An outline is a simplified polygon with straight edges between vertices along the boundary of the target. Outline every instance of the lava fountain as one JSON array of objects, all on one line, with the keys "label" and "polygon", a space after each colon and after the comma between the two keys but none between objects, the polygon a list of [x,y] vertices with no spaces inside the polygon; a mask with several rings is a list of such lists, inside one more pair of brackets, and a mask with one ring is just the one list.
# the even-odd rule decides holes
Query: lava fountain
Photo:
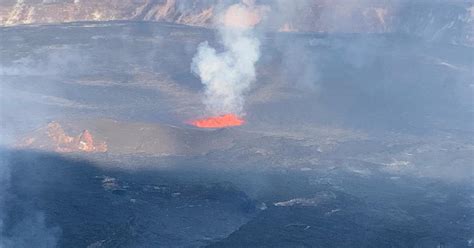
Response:
[{"label": "lava fountain", "polygon": [[243,125],[245,123],[244,119],[241,118],[234,114],[224,114],[226,115],[215,116],[191,121],[191,124],[197,127],[202,128],[221,128],[237,126]]}]

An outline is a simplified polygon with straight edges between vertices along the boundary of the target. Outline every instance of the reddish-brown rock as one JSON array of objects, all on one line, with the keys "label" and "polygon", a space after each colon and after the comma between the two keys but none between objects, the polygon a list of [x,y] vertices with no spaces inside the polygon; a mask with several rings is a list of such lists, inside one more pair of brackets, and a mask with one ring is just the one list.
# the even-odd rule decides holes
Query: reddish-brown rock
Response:
[{"label": "reddish-brown rock", "polygon": [[23,139],[18,145],[20,147],[47,150],[52,150],[56,152],[68,153],[71,152],[107,152],[107,146],[105,142],[96,141],[90,131],[86,130],[76,136],[69,136],[58,122],[50,122],[46,128],[40,129]]}]

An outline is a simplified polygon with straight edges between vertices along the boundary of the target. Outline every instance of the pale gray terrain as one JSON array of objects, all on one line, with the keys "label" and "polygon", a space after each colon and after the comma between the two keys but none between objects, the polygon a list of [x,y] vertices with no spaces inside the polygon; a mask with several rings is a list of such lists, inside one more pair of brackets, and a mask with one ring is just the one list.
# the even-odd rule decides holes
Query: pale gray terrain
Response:
[{"label": "pale gray terrain", "polygon": [[[0,247],[345,247],[472,247],[474,243],[474,199],[473,88],[474,48],[468,44],[445,39],[428,39],[405,32],[361,33],[261,32],[262,55],[257,65],[257,80],[246,96],[245,125],[233,128],[204,130],[189,125],[189,121],[205,114],[202,102],[202,86],[198,78],[191,73],[190,64],[199,43],[206,40],[217,46],[214,30],[168,23],[133,21],[108,21],[2,27],[0,31],[0,105],[2,157],[0,171]],[[37,146],[22,146],[23,139],[34,138],[50,143],[45,127],[52,121],[59,122],[68,134],[76,135],[86,128],[97,139],[108,144],[105,153],[60,153]]]}]

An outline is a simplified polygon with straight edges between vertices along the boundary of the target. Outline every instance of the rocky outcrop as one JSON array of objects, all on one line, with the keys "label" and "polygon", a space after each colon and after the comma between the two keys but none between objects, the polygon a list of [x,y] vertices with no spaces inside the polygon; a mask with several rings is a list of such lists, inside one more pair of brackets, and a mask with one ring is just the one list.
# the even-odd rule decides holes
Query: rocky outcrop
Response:
[{"label": "rocky outcrop", "polygon": [[[159,156],[174,156],[206,154],[212,151],[227,149],[233,145],[234,141],[244,135],[236,130],[204,130],[191,127],[178,127],[167,125],[157,124],[135,123],[122,122],[114,120],[104,119],[97,120],[85,120],[63,121],[59,122],[53,121],[46,126],[25,134],[17,141],[17,148],[28,149],[34,149],[66,153],[82,152],[91,153],[99,153],[106,152],[109,154],[145,154]],[[72,137],[71,133],[80,133]],[[76,130],[84,130],[79,132]]]},{"label": "rocky outcrop", "polygon": [[29,148],[45,150],[50,150],[61,153],[80,152],[107,152],[107,143],[95,140],[91,133],[87,130],[82,131],[78,136],[69,136],[58,122],[51,122],[46,127],[36,131],[22,140],[18,145],[18,147],[25,148]]}]

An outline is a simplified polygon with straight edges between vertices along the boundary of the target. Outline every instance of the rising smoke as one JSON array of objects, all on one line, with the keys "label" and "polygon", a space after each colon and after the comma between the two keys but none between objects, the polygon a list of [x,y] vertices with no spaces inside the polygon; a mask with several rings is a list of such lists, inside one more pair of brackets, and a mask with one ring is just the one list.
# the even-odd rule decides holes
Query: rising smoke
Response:
[{"label": "rising smoke", "polygon": [[243,114],[244,99],[244,95],[256,78],[255,66],[260,56],[260,41],[256,36],[254,28],[261,20],[264,8],[256,5],[251,1],[244,1],[241,3],[230,6],[223,14],[218,16],[219,29],[219,34],[224,50],[220,52],[208,44],[208,42],[204,42],[199,45],[197,53],[193,59],[192,64],[192,71],[199,76],[205,87],[203,100],[207,108],[208,112],[214,115],[219,115],[228,113]]},{"label": "rising smoke", "polygon": [[5,155],[0,153],[0,208],[0,248],[4,248],[6,244],[6,241],[4,241],[3,233],[4,229],[5,221],[4,222],[5,216],[6,214],[4,210],[6,205],[7,198],[7,194],[6,190],[8,187],[10,183],[10,169],[7,165],[7,159]]},{"label": "rising smoke", "polygon": [[[12,169],[14,163],[12,161],[17,158],[9,152],[5,151],[0,147],[0,248],[28,248],[32,247],[45,248],[52,248],[57,247],[58,241],[61,234],[61,229],[55,226],[51,227],[46,224],[46,219],[44,213],[27,203],[21,203],[15,207],[22,209],[23,214],[21,218],[15,215],[9,215],[11,212],[8,207],[11,203],[14,197],[10,190],[13,184],[13,174]],[[35,156],[31,154],[30,163],[35,160]]]},{"label": "rising smoke", "polygon": [[[16,133],[31,125],[44,121],[53,111],[48,108],[61,104],[65,98],[55,97],[53,93],[60,93],[60,87],[54,87],[52,83],[41,82],[40,78],[46,78],[51,79],[67,73],[80,72],[75,68],[81,68],[82,56],[75,47],[63,46],[57,46],[53,48],[38,48],[24,56],[9,62],[8,58],[0,64],[0,115],[2,121],[0,136],[0,248],[28,248],[32,247],[45,248],[57,247],[61,231],[59,227],[49,225],[45,213],[27,199],[21,198],[14,189],[20,184],[29,185],[30,181],[38,180],[37,175],[31,174],[19,174],[18,169],[18,156],[11,150],[3,148],[13,145],[15,141]],[[26,163],[33,164],[38,164],[36,156],[31,153],[25,153],[20,156],[26,159]],[[17,84],[12,83],[4,78],[18,78]],[[30,87],[21,89],[18,85],[25,85],[30,83]],[[31,82],[25,78],[33,78],[37,79]]]}]

